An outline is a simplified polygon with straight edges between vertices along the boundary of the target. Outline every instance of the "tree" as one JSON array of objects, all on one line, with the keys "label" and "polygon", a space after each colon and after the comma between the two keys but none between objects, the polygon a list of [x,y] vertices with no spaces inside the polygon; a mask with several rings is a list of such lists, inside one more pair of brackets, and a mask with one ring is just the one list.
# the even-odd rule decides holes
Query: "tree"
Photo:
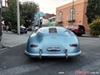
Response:
[{"label": "tree", "polygon": [[100,35],[100,16],[96,16],[96,18],[93,22],[89,24],[90,29],[90,33],[95,36]]},{"label": "tree", "polygon": [[34,19],[34,14],[38,12],[39,10],[39,5],[33,2],[26,2],[22,3],[22,4],[20,8],[22,13],[22,16],[24,16],[25,22],[25,26],[27,27],[32,24],[32,23]]},{"label": "tree", "polygon": [[93,23],[91,22],[96,19],[94,18],[98,15],[100,15],[100,0],[88,0],[88,3],[86,15],[88,19],[88,23],[90,23],[88,24]]},{"label": "tree", "polygon": [[[9,25],[12,29],[16,29],[17,31],[17,7],[16,0],[9,0],[8,4],[9,4],[7,9],[5,13],[4,11],[2,14],[5,22],[5,25]],[[24,22],[24,18],[21,14],[20,12],[20,23],[23,24]]]}]

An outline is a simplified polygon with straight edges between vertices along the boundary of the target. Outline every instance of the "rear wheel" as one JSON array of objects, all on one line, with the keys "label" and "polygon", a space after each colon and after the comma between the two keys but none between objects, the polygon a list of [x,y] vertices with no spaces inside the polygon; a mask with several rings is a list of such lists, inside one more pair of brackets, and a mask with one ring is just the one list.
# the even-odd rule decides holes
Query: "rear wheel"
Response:
[{"label": "rear wheel", "polygon": [[78,34],[78,36],[82,36],[82,34]]},{"label": "rear wheel", "polygon": [[26,32],[25,32],[26,34],[28,33]]}]

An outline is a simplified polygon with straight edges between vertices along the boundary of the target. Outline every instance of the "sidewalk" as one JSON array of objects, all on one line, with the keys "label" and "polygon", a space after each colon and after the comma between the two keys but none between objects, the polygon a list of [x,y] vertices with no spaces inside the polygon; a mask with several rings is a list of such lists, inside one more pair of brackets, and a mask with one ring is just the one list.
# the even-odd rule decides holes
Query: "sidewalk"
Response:
[{"label": "sidewalk", "polygon": [[2,39],[0,43],[0,50],[2,50],[6,48],[9,48],[19,45],[26,43],[27,43],[28,38],[31,33],[31,32],[26,33],[28,34],[23,34],[19,35],[9,31],[8,32],[4,31],[3,30],[3,34]]}]

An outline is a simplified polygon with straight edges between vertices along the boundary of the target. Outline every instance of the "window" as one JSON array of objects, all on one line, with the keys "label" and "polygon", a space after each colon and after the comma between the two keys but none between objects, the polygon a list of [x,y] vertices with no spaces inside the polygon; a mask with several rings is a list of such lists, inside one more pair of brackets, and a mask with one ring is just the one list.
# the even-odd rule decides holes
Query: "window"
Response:
[{"label": "window", "polygon": [[59,13],[58,22],[61,22],[62,20],[62,14],[63,16],[62,12]]},{"label": "window", "polygon": [[74,16],[75,10],[73,8],[71,9],[70,10],[69,20],[73,21],[74,20]]},{"label": "window", "polygon": [[55,20],[55,18],[53,18],[53,23]]},{"label": "window", "polygon": [[52,22],[52,19],[48,20],[51,22]]},{"label": "window", "polygon": [[55,28],[49,28],[49,33],[57,33],[57,29]]}]

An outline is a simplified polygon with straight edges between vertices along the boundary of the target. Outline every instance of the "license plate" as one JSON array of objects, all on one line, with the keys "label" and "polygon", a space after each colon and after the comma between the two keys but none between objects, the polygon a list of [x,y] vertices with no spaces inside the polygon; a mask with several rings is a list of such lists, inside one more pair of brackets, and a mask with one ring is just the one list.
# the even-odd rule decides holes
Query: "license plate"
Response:
[{"label": "license plate", "polygon": [[62,50],[58,47],[48,47],[47,50],[50,51],[59,51]]}]

